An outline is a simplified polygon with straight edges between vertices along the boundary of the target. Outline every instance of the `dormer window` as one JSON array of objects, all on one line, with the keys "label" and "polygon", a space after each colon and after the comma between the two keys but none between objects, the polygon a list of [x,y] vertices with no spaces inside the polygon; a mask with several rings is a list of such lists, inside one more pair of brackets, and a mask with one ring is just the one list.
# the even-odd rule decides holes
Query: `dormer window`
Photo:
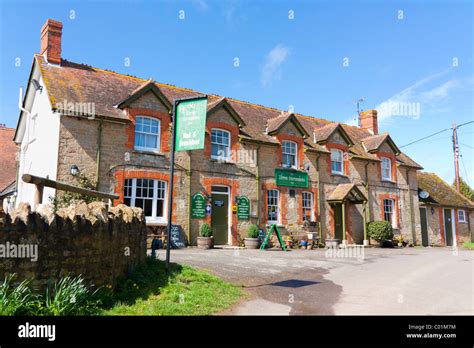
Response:
[{"label": "dormer window", "polygon": [[211,134],[211,158],[220,161],[230,161],[230,133],[227,131],[219,129],[212,129]]},{"label": "dormer window", "polygon": [[392,166],[391,159],[384,157],[382,157],[381,160],[381,174],[382,178],[380,178],[384,181],[392,181]]},{"label": "dormer window", "polygon": [[337,149],[331,149],[331,173],[333,174],[344,175],[343,168],[343,153],[341,150]]},{"label": "dormer window", "polygon": [[283,141],[282,144],[282,166],[286,168],[294,168],[296,169],[298,165],[297,160],[297,145],[295,142],[289,141]]},{"label": "dormer window", "polygon": [[138,116],[135,120],[135,142],[134,147],[136,150],[143,151],[160,152],[160,120],[155,119],[150,117]]}]

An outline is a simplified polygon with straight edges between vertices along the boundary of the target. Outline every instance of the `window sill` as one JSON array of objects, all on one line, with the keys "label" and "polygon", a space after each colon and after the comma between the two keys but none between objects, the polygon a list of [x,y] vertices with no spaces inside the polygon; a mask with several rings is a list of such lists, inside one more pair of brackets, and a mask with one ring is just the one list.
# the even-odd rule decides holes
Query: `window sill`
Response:
[{"label": "window sill", "polygon": [[349,176],[339,173],[331,173],[332,176],[341,177],[347,178]]},{"label": "window sill", "polygon": [[143,150],[135,149],[131,151],[134,153],[144,155],[162,156],[165,156],[165,153],[152,151],[150,150]]},{"label": "window sill", "polygon": [[166,226],[168,222],[160,220],[152,219],[145,218],[147,227],[148,226]]},{"label": "window sill", "polygon": [[391,180],[386,179],[382,179],[381,182],[384,183],[395,184],[397,183]]},{"label": "window sill", "polygon": [[234,164],[234,162],[230,160],[223,160],[212,158],[209,160],[212,162],[224,164]]}]

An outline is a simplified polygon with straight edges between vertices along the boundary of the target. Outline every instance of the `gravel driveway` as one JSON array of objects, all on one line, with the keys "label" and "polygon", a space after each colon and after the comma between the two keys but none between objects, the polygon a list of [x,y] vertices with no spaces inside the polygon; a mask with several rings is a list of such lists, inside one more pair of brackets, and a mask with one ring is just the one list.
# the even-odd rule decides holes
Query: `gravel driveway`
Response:
[{"label": "gravel driveway", "polygon": [[[392,249],[364,248],[362,257],[335,257],[326,253],[325,249],[309,250],[293,250],[286,252],[275,250],[218,249],[202,250],[195,248],[172,250],[171,258],[172,262],[188,264],[211,272],[230,282],[241,285],[250,293],[250,297],[224,314],[385,314],[474,314],[474,251],[464,250],[453,251],[447,248],[414,248]],[[160,250],[157,256],[163,260],[165,256],[164,251]]]}]

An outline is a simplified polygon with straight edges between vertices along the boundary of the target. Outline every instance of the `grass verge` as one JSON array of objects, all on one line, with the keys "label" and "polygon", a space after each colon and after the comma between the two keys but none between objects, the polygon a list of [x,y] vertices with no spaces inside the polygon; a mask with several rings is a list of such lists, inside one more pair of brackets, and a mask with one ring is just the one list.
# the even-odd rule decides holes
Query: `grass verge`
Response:
[{"label": "grass verge", "polygon": [[206,272],[197,270],[185,265],[171,264],[169,276],[165,272],[165,265],[163,261],[148,259],[146,263],[137,268],[129,278],[119,281],[115,291],[110,297],[108,309],[102,311],[99,315],[210,315],[221,311],[236,303],[243,294],[242,289]]},{"label": "grass verge", "polygon": [[466,242],[463,244],[463,248],[474,250],[474,242]]}]

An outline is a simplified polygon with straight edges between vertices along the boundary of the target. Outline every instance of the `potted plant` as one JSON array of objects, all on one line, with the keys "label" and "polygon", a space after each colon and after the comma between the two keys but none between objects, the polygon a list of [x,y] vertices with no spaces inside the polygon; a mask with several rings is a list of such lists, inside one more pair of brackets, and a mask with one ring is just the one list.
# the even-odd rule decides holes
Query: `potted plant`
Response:
[{"label": "potted plant", "polygon": [[200,235],[197,239],[197,244],[198,248],[205,249],[209,249],[213,248],[214,244],[214,239],[213,239],[211,226],[206,222],[201,225],[200,230]]},{"label": "potted plant", "polygon": [[258,237],[259,229],[258,231],[258,226],[254,224],[250,225],[247,231],[247,236],[244,240],[245,246],[248,249],[257,249],[259,245]]},{"label": "potted plant", "polygon": [[377,241],[381,247],[388,247],[389,245],[393,246],[392,240],[394,235],[393,234],[393,230],[391,224],[387,221],[373,221],[368,224],[368,233],[369,237]]}]

